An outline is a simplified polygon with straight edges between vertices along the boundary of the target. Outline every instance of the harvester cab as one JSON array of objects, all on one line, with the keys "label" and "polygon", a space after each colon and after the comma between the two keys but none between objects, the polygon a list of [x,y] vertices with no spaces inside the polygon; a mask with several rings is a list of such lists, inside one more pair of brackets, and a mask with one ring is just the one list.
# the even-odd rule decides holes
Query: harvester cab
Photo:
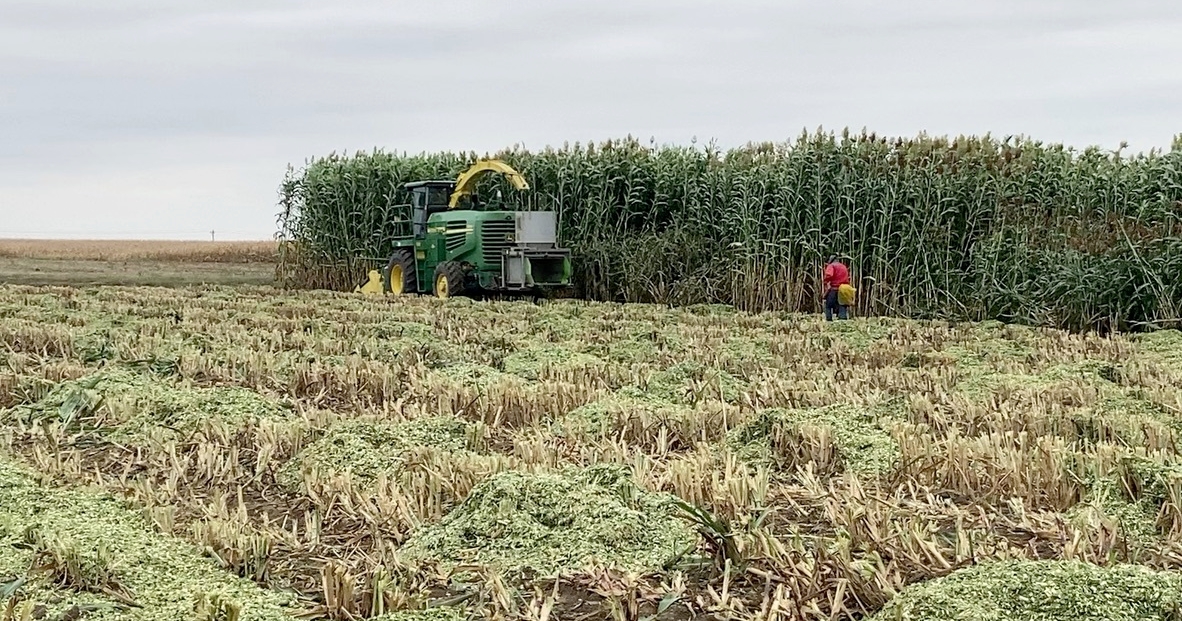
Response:
[{"label": "harvester cab", "polygon": [[492,293],[541,295],[571,286],[570,250],[558,245],[555,212],[491,210],[474,194],[478,178],[490,173],[502,173],[517,190],[528,190],[528,182],[515,170],[499,160],[481,160],[454,180],[413,181],[403,186],[410,194],[409,221],[403,221],[402,234],[394,240],[392,253],[384,270],[370,272],[370,282],[356,289],[362,293],[403,295],[413,293],[430,293],[442,298]]}]

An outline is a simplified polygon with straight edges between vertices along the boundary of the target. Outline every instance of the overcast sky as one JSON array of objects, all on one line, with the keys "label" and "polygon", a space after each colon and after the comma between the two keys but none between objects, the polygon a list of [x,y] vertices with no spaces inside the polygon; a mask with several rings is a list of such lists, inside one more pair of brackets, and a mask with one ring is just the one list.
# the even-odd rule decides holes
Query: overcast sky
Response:
[{"label": "overcast sky", "polygon": [[276,190],[287,164],[334,150],[493,150],[519,142],[530,148],[631,135],[674,143],[714,139],[723,146],[792,138],[805,128],[866,128],[889,135],[985,133],[1024,134],[1047,141],[1115,148],[1125,139],[1133,149],[1166,148],[1182,129],[1182,3],[1175,0],[931,0],[790,1],[492,0],[309,1],[191,0],[0,0],[0,237],[180,238],[269,239],[275,230]]}]

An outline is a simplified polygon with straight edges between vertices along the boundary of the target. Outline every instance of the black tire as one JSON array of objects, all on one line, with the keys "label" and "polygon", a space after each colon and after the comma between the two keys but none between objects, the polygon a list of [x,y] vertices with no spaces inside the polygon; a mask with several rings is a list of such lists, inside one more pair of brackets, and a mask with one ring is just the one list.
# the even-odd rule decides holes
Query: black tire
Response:
[{"label": "black tire", "polygon": [[393,293],[393,283],[390,276],[396,266],[401,267],[402,273],[402,296],[418,292],[416,268],[412,249],[406,248],[399,248],[392,254],[387,266],[383,273],[383,288],[385,293]]},{"label": "black tire", "polygon": [[[437,265],[435,269],[435,277],[433,289],[434,296],[443,298],[455,297],[463,294],[465,289],[465,273],[461,264],[453,261],[446,261]],[[446,280],[446,290],[441,289],[439,285],[441,277]]]}]

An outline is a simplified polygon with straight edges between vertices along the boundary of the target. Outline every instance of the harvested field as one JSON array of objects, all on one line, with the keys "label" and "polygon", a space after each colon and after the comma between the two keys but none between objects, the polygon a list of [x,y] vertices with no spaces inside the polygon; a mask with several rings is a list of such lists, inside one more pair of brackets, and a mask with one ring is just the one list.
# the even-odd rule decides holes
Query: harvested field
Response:
[{"label": "harvested field", "polygon": [[123,262],[131,261],[215,263],[274,263],[277,256],[277,243],[272,241],[230,241],[224,242],[149,240],[66,240],[44,239],[0,239],[0,257],[15,259],[54,259]]},{"label": "harvested field", "polygon": [[950,323],[870,318],[827,324],[812,316],[787,313],[745,314],[723,306],[666,307],[565,301],[544,304],[370,298],[325,292],[280,292],[267,287],[75,288],[0,285],[0,610],[10,618],[173,619],[593,619],[1175,619],[1182,564],[1182,333],[1104,337],[989,323]]},{"label": "harvested field", "polygon": [[130,285],[171,287],[208,284],[227,285],[266,285],[274,282],[277,245],[273,242],[215,242],[110,240],[38,240],[0,239],[0,284],[83,286],[108,285]]}]

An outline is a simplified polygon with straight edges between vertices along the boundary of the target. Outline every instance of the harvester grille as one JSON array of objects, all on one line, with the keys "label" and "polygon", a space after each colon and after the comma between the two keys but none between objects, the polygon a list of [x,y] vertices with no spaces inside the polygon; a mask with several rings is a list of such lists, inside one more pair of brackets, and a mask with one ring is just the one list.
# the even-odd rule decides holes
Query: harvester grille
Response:
[{"label": "harvester grille", "polygon": [[463,246],[466,240],[469,229],[467,222],[448,222],[445,235],[446,247],[449,252],[454,252]]},{"label": "harvester grille", "polygon": [[481,241],[484,261],[498,265],[506,249],[514,245],[515,223],[511,220],[503,220],[501,221],[485,221],[481,223]]}]

